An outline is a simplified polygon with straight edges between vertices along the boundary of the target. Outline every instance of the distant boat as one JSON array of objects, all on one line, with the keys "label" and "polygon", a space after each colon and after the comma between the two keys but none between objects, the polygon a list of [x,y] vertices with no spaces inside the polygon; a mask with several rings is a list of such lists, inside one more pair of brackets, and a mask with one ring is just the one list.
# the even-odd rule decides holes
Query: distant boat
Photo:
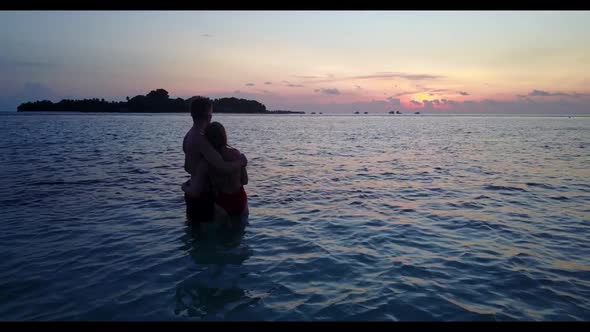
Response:
[{"label": "distant boat", "polygon": [[415,114],[420,114],[420,112],[415,112]]},{"label": "distant boat", "polygon": [[389,111],[388,114],[395,114],[395,111]]},{"label": "distant boat", "polygon": [[316,112],[312,112],[311,114],[316,114]]},{"label": "distant boat", "polygon": [[321,111],[319,114],[323,114]]},{"label": "distant boat", "polygon": [[399,111],[396,111],[396,114],[403,114]]},{"label": "distant boat", "polygon": [[353,113],[355,114],[359,114],[359,112],[357,111],[355,112]]},{"label": "distant boat", "polygon": [[368,112],[364,112],[364,114],[368,114]]}]

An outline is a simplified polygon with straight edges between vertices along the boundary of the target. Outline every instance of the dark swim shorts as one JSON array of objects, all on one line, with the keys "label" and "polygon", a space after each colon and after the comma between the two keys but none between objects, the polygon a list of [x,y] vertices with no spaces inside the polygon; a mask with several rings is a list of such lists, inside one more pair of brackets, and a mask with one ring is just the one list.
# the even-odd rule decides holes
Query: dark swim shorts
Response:
[{"label": "dark swim shorts", "polygon": [[212,222],[214,217],[214,208],[215,200],[214,196],[212,192],[201,193],[200,197],[195,197],[185,194],[184,197],[185,198],[187,218],[192,222],[203,223],[208,222]]}]

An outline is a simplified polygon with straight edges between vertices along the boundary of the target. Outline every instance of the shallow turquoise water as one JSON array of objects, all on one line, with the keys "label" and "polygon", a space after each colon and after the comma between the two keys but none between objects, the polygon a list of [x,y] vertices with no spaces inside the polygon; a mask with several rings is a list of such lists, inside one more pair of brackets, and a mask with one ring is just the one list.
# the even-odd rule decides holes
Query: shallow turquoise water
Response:
[{"label": "shallow turquoise water", "polygon": [[226,126],[230,142],[248,156],[250,219],[244,230],[231,233],[207,229],[198,232],[187,225],[180,184],[188,178],[183,170],[182,138],[191,125],[188,115],[1,114],[0,123],[0,320],[590,320],[590,295],[590,118],[536,117],[290,116],[213,115]]}]

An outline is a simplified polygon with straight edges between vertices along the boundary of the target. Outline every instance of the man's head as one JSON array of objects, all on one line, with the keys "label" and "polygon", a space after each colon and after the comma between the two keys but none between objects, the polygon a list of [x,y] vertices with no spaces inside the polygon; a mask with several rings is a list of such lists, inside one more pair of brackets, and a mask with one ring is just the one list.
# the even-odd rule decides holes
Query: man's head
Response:
[{"label": "man's head", "polygon": [[212,116],[212,103],[210,99],[206,97],[197,96],[193,98],[190,107],[191,116],[193,119],[194,123],[203,123],[209,124],[211,120]]}]

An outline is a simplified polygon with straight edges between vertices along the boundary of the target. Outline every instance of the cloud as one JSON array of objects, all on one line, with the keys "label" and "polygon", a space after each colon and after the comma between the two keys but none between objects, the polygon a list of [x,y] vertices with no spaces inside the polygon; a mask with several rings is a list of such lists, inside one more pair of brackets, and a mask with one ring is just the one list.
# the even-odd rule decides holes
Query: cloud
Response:
[{"label": "cloud", "polygon": [[[416,85],[417,90],[411,91],[403,91],[394,95],[399,96],[401,96],[414,94],[421,93],[427,93],[431,96],[442,95],[444,95],[448,93],[456,93],[456,91],[454,90],[443,88],[437,88],[435,89],[426,87],[419,84]],[[468,93],[466,92],[458,92],[463,95],[468,95]]]},{"label": "cloud", "polygon": [[556,92],[552,93],[540,90],[534,90],[528,94],[530,95],[528,96],[572,96],[572,95],[565,93],[560,92]]},{"label": "cloud", "polygon": [[461,113],[511,114],[586,114],[590,113],[590,103],[574,102],[564,100],[548,101],[539,101],[535,102],[527,98],[525,99],[518,99],[510,101],[504,100],[486,99],[479,101],[473,101],[473,100],[462,102],[447,100],[446,107],[446,111]]},{"label": "cloud", "polygon": [[355,85],[355,87],[357,90],[361,90],[363,88],[361,86],[357,85]]},{"label": "cloud", "polygon": [[421,92],[419,91],[404,91],[406,92],[401,92],[394,95],[394,96],[398,97],[408,95],[419,93]]},{"label": "cloud", "polygon": [[307,76],[293,75],[293,77],[301,78],[306,79],[311,79],[322,78],[319,76]]},{"label": "cloud", "polygon": [[[590,94],[580,93],[578,93],[574,92],[570,94],[561,92],[549,92],[541,90],[534,89],[533,91],[528,94],[528,96],[535,96],[533,97],[542,96],[540,97],[549,96],[554,96],[571,97],[575,98],[584,97],[590,96]],[[518,95],[519,97],[522,95]]]},{"label": "cloud", "polygon": [[552,94],[548,92],[539,90],[534,90],[527,95],[532,96],[551,96]]},{"label": "cloud", "polygon": [[432,111],[440,111],[473,114],[473,113],[486,114],[503,114],[507,113],[522,114],[542,114],[559,113],[558,111],[566,113],[586,113],[590,112],[590,105],[576,105],[572,103],[568,103],[564,101],[536,103],[531,100],[525,100],[519,99],[511,101],[491,99],[486,99],[478,101],[474,100],[458,101],[448,100],[448,99],[423,100],[421,103],[414,100],[410,101],[413,105],[422,106],[422,109]]},{"label": "cloud", "polygon": [[255,84],[253,83],[247,83],[244,85],[249,86],[255,86]]},{"label": "cloud", "polygon": [[442,88],[431,88],[427,87],[417,84],[416,86],[417,90],[413,91],[407,91],[401,92],[395,95],[398,96],[409,95],[419,93],[427,93],[431,96],[441,95],[445,95],[449,93],[453,94],[457,93],[463,96],[468,96],[469,94],[468,92],[462,91],[458,91],[450,89]]},{"label": "cloud", "polygon": [[294,88],[303,87],[305,86],[301,84],[290,83],[289,81],[285,80],[283,80],[282,83],[284,83],[286,86]]},{"label": "cloud", "polygon": [[263,83],[266,85],[272,85],[272,82],[268,81]]},{"label": "cloud", "polygon": [[424,100],[422,101],[425,109],[432,109],[433,107],[433,103],[432,101]]},{"label": "cloud", "polygon": [[[240,92],[232,94],[237,97],[260,101],[270,109],[284,109],[309,112],[336,112],[350,114],[356,111],[385,114],[394,107],[402,112],[412,112],[417,109],[432,113],[436,112],[466,114],[590,114],[590,102],[584,99],[556,100],[539,100],[533,102],[522,99],[515,99],[511,101],[494,99],[487,99],[480,101],[471,100],[466,102],[450,100],[446,98],[422,101],[412,100],[409,105],[392,106],[392,102],[397,102],[397,98],[392,96],[381,100],[375,100],[368,102],[345,102],[337,103],[327,102],[323,91],[332,89],[315,89],[315,94],[306,96],[310,98],[316,96],[316,101],[300,102],[307,99],[297,96],[285,96],[262,90],[255,93]],[[227,92],[218,94],[218,97],[227,97],[233,95]],[[346,100],[343,96],[339,100]]]},{"label": "cloud", "polygon": [[448,92],[452,90],[446,89],[439,89],[441,88],[437,89],[434,89],[424,88],[428,91],[436,93],[441,92]]},{"label": "cloud", "polygon": [[[590,96],[590,94],[584,93],[577,93],[575,92],[571,94],[568,96],[575,98],[583,97],[587,97]],[[567,94],[566,95],[567,97]]]},{"label": "cloud", "polygon": [[375,79],[386,80],[403,79],[415,81],[430,80],[434,80],[447,77],[442,75],[428,74],[419,74],[399,72],[379,72],[374,74],[353,76],[337,78],[332,78],[317,80],[312,80],[307,82],[312,83],[324,83],[340,81]]},{"label": "cloud", "polygon": [[391,104],[383,100],[379,101],[375,100],[368,102],[335,103],[317,104],[295,104],[280,106],[284,109],[309,112],[326,112],[324,113],[334,112],[352,114],[356,111],[363,112],[387,114],[385,113],[391,109]]},{"label": "cloud", "polygon": [[394,106],[400,106],[401,104],[401,102],[399,98],[388,97],[387,100]]},{"label": "cloud", "polygon": [[332,95],[339,95],[342,93],[337,89],[336,88],[330,89],[331,88],[326,89],[322,88],[323,89],[317,89],[313,91],[318,92],[319,92],[323,94]]},{"label": "cloud", "polygon": [[495,100],[489,99],[483,99],[485,100],[481,100],[480,103],[486,105],[497,105],[499,102]]},{"label": "cloud", "polygon": [[242,92],[240,90],[236,90],[235,89],[234,94],[239,94]]},{"label": "cloud", "polygon": [[201,34],[202,37],[206,37],[207,38],[212,37],[212,35],[210,34],[205,33],[207,34]]},{"label": "cloud", "polygon": [[429,80],[443,78],[445,77],[440,75],[424,74],[414,74],[399,72],[395,73],[391,72],[380,72],[373,74],[369,75],[355,76],[351,77],[354,79],[394,79],[398,78],[410,80]]}]

